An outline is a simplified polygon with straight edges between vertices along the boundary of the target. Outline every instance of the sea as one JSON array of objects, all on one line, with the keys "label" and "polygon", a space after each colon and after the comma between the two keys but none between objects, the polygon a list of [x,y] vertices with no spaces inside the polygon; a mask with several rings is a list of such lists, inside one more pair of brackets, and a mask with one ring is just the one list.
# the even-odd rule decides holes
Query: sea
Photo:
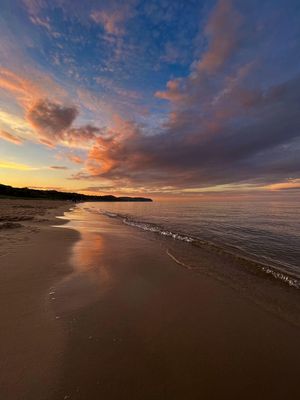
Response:
[{"label": "sea", "polygon": [[261,265],[265,272],[270,273],[276,278],[280,279],[295,287],[300,288],[300,203],[295,201],[200,201],[183,201],[124,202],[98,203],[83,203],[78,206],[86,212],[103,215],[109,218],[117,218],[120,222],[152,234],[164,236],[176,241],[185,242],[188,247],[200,241],[202,245],[206,244],[246,259],[251,260]]}]

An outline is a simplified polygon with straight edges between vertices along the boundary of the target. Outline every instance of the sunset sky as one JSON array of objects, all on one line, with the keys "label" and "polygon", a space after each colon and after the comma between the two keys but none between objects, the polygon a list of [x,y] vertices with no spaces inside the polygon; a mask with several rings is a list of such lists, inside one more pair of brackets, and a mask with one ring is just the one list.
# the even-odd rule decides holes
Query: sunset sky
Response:
[{"label": "sunset sky", "polygon": [[76,191],[88,194],[120,194],[162,196],[202,196],[218,193],[225,194],[296,193],[300,185],[300,0],[152,0],[0,0],[0,183],[21,187],[51,188]]}]

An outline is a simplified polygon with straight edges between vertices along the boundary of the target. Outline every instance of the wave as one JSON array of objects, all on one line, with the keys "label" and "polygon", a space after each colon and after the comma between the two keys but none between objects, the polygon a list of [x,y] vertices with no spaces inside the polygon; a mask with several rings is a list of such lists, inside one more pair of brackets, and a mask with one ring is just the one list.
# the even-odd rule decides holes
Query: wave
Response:
[{"label": "wave", "polygon": [[[274,279],[283,283],[287,284],[291,287],[298,289],[300,289],[300,279],[292,274],[291,272],[285,270],[285,266],[281,264],[277,266],[268,264],[257,260],[254,255],[245,255],[240,253],[237,245],[235,249],[232,245],[227,248],[213,242],[179,232],[174,232],[160,225],[148,222],[136,220],[130,216],[122,214],[114,213],[104,210],[94,211],[96,210],[86,209],[87,211],[99,214],[99,213],[110,218],[115,218],[121,220],[124,224],[146,231],[166,237],[181,241],[197,247],[204,247],[208,248],[212,251],[233,257],[234,259],[239,261],[244,265],[254,268]],[[167,254],[178,264],[190,269],[196,269],[196,267],[192,267],[177,258],[167,250]]]},{"label": "wave", "polygon": [[131,220],[130,221],[127,217],[123,219],[123,222],[127,225],[133,226],[143,230],[152,232],[157,233],[163,236],[170,237],[176,240],[184,241],[185,242],[190,243],[194,242],[194,238],[179,233],[175,233],[171,231],[162,228],[157,225],[146,223],[138,222]]}]

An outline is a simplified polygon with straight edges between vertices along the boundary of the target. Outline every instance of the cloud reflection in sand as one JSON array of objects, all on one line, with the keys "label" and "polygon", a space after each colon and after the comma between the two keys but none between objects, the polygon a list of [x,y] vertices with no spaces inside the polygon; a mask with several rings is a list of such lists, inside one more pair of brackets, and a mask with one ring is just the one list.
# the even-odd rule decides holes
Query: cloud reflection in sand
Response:
[{"label": "cloud reflection in sand", "polygon": [[110,287],[112,278],[110,273],[104,262],[101,258],[102,251],[104,247],[103,237],[100,232],[95,232],[89,224],[80,224],[80,213],[72,213],[72,220],[66,227],[75,227],[80,233],[80,238],[73,247],[70,259],[70,263],[74,270],[71,274],[64,278],[55,288],[56,298],[55,302],[60,313],[65,312],[69,312],[86,306],[99,300],[104,291]]}]

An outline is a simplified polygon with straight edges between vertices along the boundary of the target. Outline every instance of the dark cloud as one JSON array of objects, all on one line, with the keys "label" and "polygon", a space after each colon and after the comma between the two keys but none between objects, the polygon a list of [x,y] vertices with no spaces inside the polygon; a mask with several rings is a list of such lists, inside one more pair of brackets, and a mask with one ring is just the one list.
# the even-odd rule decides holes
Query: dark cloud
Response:
[{"label": "dark cloud", "polygon": [[33,107],[29,109],[26,115],[27,119],[36,130],[47,139],[51,140],[59,139],[61,134],[70,127],[78,114],[78,112],[76,108],[72,106],[64,106],[53,102],[48,99],[42,99],[37,102]]},{"label": "dark cloud", "polygon": [[68,167],[64,166],[50,166],[50,169],[57,170],[68,170]]},{"label": "dark cloud", "polygon": [[166,90],[156,93],[157,97],[169,101],[172,109],[168,121],[155,136],[146,135],[143,129],[127,122],[127,129],[120,125],[109,138],[98,138],[90,152],[87,166],[91,175],[112,179],[116,182],[130,182],[133,186],[144,183],[161,186],[167,184],[183,187],[195,187],[252,181],[263,183],[274,182],[300,173],[299,151],[300,147],[300,73],[296,74],[291,78],[267,80],[267,74],[270,67],[267,60],[260,59],[258,48],[263,48],[270,39],[264,30],[253,30],[253,23],[234,9],[232,1],[220,0],[208,21],[205,31],[208,39],[207,49],[193,65],[190,76],[169,81]]},{"label": "dark cloud", "polygon": [[53,146],[59,144],[71,147],[86,147],[92,141],[96,139],[97,135],[102,133],[102,129],[90,125],[86,125],[79,127],[71,127],[78,114],[76,107],[72,106],[66,106],[53,102],[48,99],[44,99],[38,101],[34,106],[29,109],[26,116],[29,123],[33,126],[37,133],[41,142],[46,145]]},{"label": "dark cloud", "polygon": [[102,134],[102,130],[99,128],[88,124],[77,128],[72,128],[67,131],[67,135],[71,138],[73,137],[74,139],[83,140],[92,140],[96,138],[98,134]]},{"label": "dark cloud", "polygon": [[244,98],[250,98],[251,94],[236,88],[222,104],[215,107],[212,119],[196,114],[191,111],[178,111],[174,118],[170,120],[165,131],[154,136],[146,136],[136,125],[127,123],[126,135],[122,126],[111,139],[99,138],[90,152],[90,170],[92,174],[114,179],[127,179],[135,183],[150,182],[160,185],[166,182],[180,186],[201,186],[237,182],[258,179],[269,181],[280,179],[300,172],[299,150],[300,146],[299,136],[300,118],[299,110],[300,100],[300,75],[293,79],[272,87],[266,91],[256,91],[252,101],[245,104]]}]

